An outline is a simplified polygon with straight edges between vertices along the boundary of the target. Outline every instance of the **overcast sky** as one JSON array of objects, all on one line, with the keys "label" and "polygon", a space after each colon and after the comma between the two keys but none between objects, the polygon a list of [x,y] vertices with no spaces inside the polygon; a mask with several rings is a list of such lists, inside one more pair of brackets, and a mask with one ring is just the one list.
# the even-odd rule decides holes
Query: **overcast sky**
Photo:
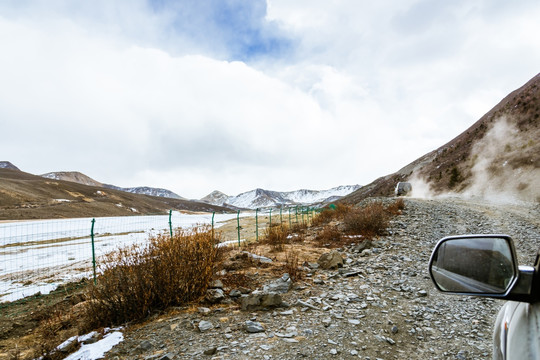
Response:
[{"label": "overcast sky", "polygon": [[536,0],[387,0],[375,1],[353,0],[147,0],[42,1],[4,0],[0,4],[0,160],[10,161],[24,171],[37,174],[55,171],[79,171],[99,181],[125,187],[142,186],[165,187],[187,198],[200,198],[217,189],[231,196],[259,187],[271,190],[324,189],[346,184],[365,184],[395,171],[460,134],[509,93],[540,72],[540,2]]}]

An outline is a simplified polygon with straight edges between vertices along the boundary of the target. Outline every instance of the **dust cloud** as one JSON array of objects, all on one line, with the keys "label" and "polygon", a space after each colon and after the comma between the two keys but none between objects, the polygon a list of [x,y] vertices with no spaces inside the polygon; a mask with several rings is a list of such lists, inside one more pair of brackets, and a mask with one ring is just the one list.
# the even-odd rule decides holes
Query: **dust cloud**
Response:
[{"label": "dust cloud", "polygon": [[413,174],[408,180],[412,186],[411,197],[428,199],[450,197],[459,197],[467,199],[476,198],[498,203],[533,202],[540,203],[540,129],[534,129],[527,131],[519,131],[515,125],[504,116],[495,121],[484,137],[474,144],[471,153],[470,158],[460,165],[462,172],[469,171],[470,175],[463,184],[465,189],[459,193],[450,191],[442,193],[433,191],[430,183],[417,174]]}]

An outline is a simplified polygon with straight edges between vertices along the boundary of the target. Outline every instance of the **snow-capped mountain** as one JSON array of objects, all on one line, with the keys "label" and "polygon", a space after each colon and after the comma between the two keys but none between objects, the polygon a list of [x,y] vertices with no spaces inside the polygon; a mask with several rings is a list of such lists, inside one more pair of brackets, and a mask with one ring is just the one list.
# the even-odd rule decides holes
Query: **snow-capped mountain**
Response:
[{"label": "snow-capped mountain", "polygon": [[0,168],[10,169],[13,170],[19,170],[20,172],[20,169],[18,168],[10,162],[8,161],[0,161]]},{"label": "snow-capped mountain", "polygon": [[123,188],[112,185],[104,184],[104,187],[111,188],[113,189],[131,193],[147,195],[152,196],[164,197],[178,199],[186,199],[169,190],[161,188],[156,188],[144,186],[140,187],[127,188]]},{"label": "snow-capped mountain", "polygon": [[290,192],[280,192],[261,189],[257,189],[240,194],[236,196],[228,196],[219,191],[215,191],[200,200],[215,205],[226,206],[233,206],[239,208],[247,208],[251,209],[267,207],[276,207],[284,205],[308,205],[333,201],[341,197],[349,194],[358,189],[360,185],[350,185],[346,186],[341,186],[327,190],[308,190],[304,189]]}]

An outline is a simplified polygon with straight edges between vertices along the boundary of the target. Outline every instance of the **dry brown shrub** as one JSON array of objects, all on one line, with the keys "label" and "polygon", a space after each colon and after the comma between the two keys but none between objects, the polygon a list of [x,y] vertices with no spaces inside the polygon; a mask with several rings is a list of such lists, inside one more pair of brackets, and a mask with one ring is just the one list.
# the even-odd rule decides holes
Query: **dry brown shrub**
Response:
[{"label": "dry brown shrub", "polygon": [[330,246],[335,245],[339,246],[341,242],[342,235],[336,226],[330,225],[326,225],[321,231],[316,234],[315,241],[321,246]]},{"label": "dry brown shrub", "polygon": [[303,276],[303,274],[299,267],[299,263],[300,263],[299,259],[298,254],[293,248],[286,253],[285,264],[285,270],[289,275],[292,281],[295,282],[301,280]]},{"label": "dry brown shrub", "polygon": [[261,243],[270,245],[272,247],[272,251],[276,251],[278,252],[283,251],[285,243],[288,243],[290,232],[288,226],[281,226],[276,224],[265,229],[263,237],[261,240]]},{"label": "dry brown shrub", "polygon": [[373,202],[362,208],[356,208],[350,211],[344,218],[344,223],[346,231],[351,234],[360,234],[367,238],[370,238],[375,236],[384,234],[389,224],[389,216],[382,202]]},{"label": "dry brown shrub", "polygon": [[332,221],[337,220],[341,220],[353,209],[353,205],[343,203],[335,204],[333,208],[328,206],[322,209],[322,211],[313,218],[312,225],[314,226],[318,226],[327,224]]},{"label": "dry brown shrub", "polygon": [[396,215],[400,215],[405,208],[405,203],[403,199],[399,198],[387,206],[386,209],[389,214],[394,216]]},{"label": "dry brown shrub", "polygon": [[218,266],[221,249],[215,246],[216,242],[208,228],[197,228],[192,230],[179,230],[171,237],[167,235],[160,235],[150,238],[147,246],[134,246],[121,249],[109,255],[101,268],[102,275],[98,279],[98,285],[92,287],[89,295],[91,299],[86,316],[89,327],[108,326],[143,319],[154,311],[187,303],[203,296]]}]

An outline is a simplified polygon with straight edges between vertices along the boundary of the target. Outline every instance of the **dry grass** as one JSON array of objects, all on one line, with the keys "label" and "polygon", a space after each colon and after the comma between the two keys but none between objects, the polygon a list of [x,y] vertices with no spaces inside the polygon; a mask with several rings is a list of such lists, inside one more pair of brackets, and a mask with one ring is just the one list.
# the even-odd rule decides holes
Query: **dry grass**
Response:
[{"label": "dry grass", "polygon": [[273,225],[267,228],[266,228],[263,236],[260,242],[263,244],[271,245],[273,251],[278,252],[283,251],[285,243],[288,243],[290,232],[288,226],[278,225]]},{"label": "dry grass", "polygon": [[151,238],[147,247],[132,247],[121,249],[109,255],[102,270],[102,274],[98,279],[98,285],[91,288],[86,316],[88,325],[92,328],[125,323],[130,321],[143,319],[153,312],[193,301],[203,296],[217,268],[220,258],[220,249],[216,247],[211,232],[203,227],[192,231],[177,231],[172,238],[166,235],[161,235]]}]

